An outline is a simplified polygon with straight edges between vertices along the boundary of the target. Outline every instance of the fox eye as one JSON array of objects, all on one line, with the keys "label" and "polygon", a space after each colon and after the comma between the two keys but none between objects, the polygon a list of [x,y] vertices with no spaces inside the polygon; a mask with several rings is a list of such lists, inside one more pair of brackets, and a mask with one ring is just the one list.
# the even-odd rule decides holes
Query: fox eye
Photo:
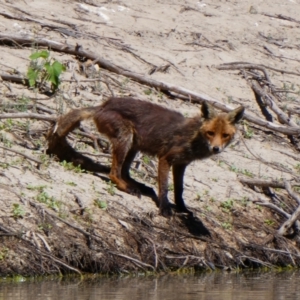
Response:
[{"label": "fox eye", "polygon": [[229,136],[229,134],[225,133],[221,136],[223,136],[223,138],[228,138]]},{"label": "fox eye", "polygon": [[212,131],[207,131],[207,135],[211,137],[212,137],[216,134]]}]

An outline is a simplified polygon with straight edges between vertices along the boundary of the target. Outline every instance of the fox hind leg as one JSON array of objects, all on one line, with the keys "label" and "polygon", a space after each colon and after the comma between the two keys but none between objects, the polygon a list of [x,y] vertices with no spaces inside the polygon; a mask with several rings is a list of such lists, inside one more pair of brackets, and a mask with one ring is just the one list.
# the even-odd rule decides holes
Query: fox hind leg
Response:
[{"label": "fox hind leg", "polygon": [[130,171],[130,167],[138,151],[133,148],[128,151],[128,152],[126,157],[123,163],[122,168],[121,175],[122,173],[122,179],[132,186],[135,186],[138,191],[142,194],[151,197],[156,204],[158,205],[157,198],[157,196],[154,190],[150,187],[131,178],[129,171]]},{"label": "fox hind leg", "polygon": [[129,132],[122,131],[122,138],[117,138],[111,139],[113,149],[112,158],[111,172],[110,172],[109,176],[112,182],[116,184],[117,188],[130,194],[137,195],[139,198],[141,194],[138,187],[134,184],[134,180],[130,178],[129,171],[130,166],[137,152],[131,149],[132,146],[133,134]]}]

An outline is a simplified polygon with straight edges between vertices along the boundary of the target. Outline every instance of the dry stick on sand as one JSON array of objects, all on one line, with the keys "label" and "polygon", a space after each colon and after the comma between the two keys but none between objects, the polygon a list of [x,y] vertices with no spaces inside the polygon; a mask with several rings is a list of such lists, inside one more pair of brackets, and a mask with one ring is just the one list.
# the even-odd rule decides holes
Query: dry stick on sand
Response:
[{"label": "dry stick on sand", "polygon": [[[287,219],[282,225],[278,231],[278,235],[287,235],[290,228],[295,224],[298,231],[300,228],[300,222],[297,220],[300,215],[300,196],[293,191],[290,183],[286,181],[284,182],[275,181],[271,181],[255,179],[251,179],[239,178],[239,182],[249,185],[265,187],[269,187],[286,189],[289,194],[292,198],[296,200],[299,206],[292,215],[288,213],[281,208],[272,203],[266,201],[261,199],[255,201],[256,204],[267,207],[275,211]],[[294,183],[293,186],[300,186],[300,183]]]},{"label": "dry stick on sand", "polygon": [[[247,81],[251,87],[253,91],[263,99],[266,105],[272,109],[274,113],[278,116],[279,121],[288,125],[292,127],[299,128],[299,127],[296,123],[292,121],[290,117],[285,114],[278,106],[273,98],[274,96],[270,94],[263,90],[261,86],[256,82],[252,82],[248,79],[246,78]],[[251,69],[256,69],[262,71],[267,81],[268,81],[270,85],[271,83],[270,79],[266,70],[267,66],[261,65],[252,64],[237,62],[239,63],[224,64],[216,67],[217,69],[222,70],[228,70]],[[281,70],[275,69],[279,72]],[[270,69],[274,70],[274,68]],[[284,71],[282,70],[282,72],[286,72]]]},{"label": "dry stick on sand", "polygon": [[[215,107],[228,113],[232,108],[207,95],[194,92],[185,88],[161,81],[157,81],[142,75],[128,71],[100,57],[95,53],[88,51],[84,51],[80,45],[75,46],[53,41],[47,39],[43,39],[13,35],[8,35],[0,33],[0,43],[11,45],[15,44],[25,46],[46,47],[56,51],[84,57],[92,60],[102,68],[123,76],[127,77],[135,81],[151,87],[154,87],[163,92],[167,92],[171,91],[189,98],[196,103],[201,103],[205,101],[209,102]],[[283,126],[269,122],[253,116],[246,112],[243,117],[250,122],[269,129],[289,135],[293,135],[300,134],[300,127],[295,128]]]},{"label": "dry stick on sand", "polygon": [[270,78],[269,79],[267,72],[266,74],[266,69],[272,70],[280,73],[284,73],[292,75],[300,76],[300,73],[281,69],[279,69],[264,65],[260,64],[254,64],[246,62],[231,62],[233,63],[228,63],[222,64],[218,66],[214,66],[219,70],[229,70],[248,69],[255,69],[259,70],[263,72],[267,80],[271,83]]},{"label": "dry stick on sand", "polygon": [[285,181],[285,188],[291,197],[298,203],[298,207],[294,212],[289,219],[284,222],[278,231],[278,234],[281,235],[287,235],[289,230],[294,224],[297,220],[300,215],[300,196],[292,190],[292,188],[289,182]]},{"label": "dry stick on sand", "polygon": [[0,148],[7,151],[12,152],[16,154],[18,154],[30,160],[35,162],[39,165],[42,164],[42,161],[39,160],[26,154],[16,150],[6,147],[0,145]]},{"label": "dry stick on sand", "polygon": [[297,128],[298,126],[295,122],[280,109],[276,103],[273,98],[274,96],[268,93],[262,89],[260,85],[256,82],[250,82],[248,81],[251,86],[252,90],[257,94],[263,99],[265,104],[274,112],[275,112],[278,117],[278,120],[282,123],[284,123],[292,127],[293,127]]}]

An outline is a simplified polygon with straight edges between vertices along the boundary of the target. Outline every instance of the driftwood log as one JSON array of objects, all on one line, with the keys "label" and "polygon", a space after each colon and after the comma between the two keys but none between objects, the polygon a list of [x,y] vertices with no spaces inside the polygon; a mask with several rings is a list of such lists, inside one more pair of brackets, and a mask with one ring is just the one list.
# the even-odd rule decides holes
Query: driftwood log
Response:
[{"label": "driftwood log", "polygon": [[[188,97],[192,102],[199,103],[206,101],[213,105],[215,107],[226,112],[232,110],[232,108],[205,94],[195,92],[179,86],[169,83],[155,80],[145,76],[124,69],[100,57],[96,54],[90,51],[86,51],[79,45],[70,45],[42,38],[37,38],[14,35],[8,35],[0,33],[0,43],[10,45],[14,45],[18,47],[23,47],[27,46],[30,47],[34,44],[37,47],[45,47],[51,49],[51,50],[78,56],[84,57],[91,60],[96,64],[109,71],[129,78],[135,81],[148,86],[153,87],[163,92],[173,92]],[[270,122],[264,120],[253,116],[246,112],[243,118],[250,122],[268,129],[273,130],[288,135],[300,135],[300,127],[290,127],[284,126]]]}]

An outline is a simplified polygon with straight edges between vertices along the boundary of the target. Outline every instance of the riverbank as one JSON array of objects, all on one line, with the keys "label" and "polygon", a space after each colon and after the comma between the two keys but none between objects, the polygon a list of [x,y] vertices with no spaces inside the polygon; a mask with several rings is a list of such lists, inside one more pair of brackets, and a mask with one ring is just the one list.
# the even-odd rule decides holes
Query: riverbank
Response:
[{"label": "riverbank", "polygon": [[[296,2],[253,1],[249,3],[209,1],[205,3],[191,1],[152,5],[138,1],[104,3],[100,1],[66,2],[48,0],[42,2],[36,1],[1,4],[0,23],[3,28],[0,41],[1,57],[0,171],[1,206],[0,211],[0,276],[20,275],[27,276],[78,273],[126,274],[133,272],[165,272],[184,269],[206,270],[266,267],[300,267],[298,211],[299,199],[299,78],[299,24],[296,12]],[[192,163],[186,171],[184,197],[192,215],[174,213],[172,218],[161,217],[155,203],[147,196],[137,197],[118,191],[105,174],[89,171],[47,154],[46,134],[58,116],[74,108],[98,105],[111,96],[128,96],[150,101],[181,112],[188,118],[199,113],[201,101],[206,100],[222,111],[242,105],[246,106],[246,115],[233,142],[224,153],[209,159]],[[92,159],[97,165],[111,166],[110,149],[106,139],[98,134],[93,124],[85,122],[80,129],[69,135],[68,142],[78,153]],[[141,154],[137,158],[132,169],[132,177],[156,190],[157,159]],[[45,62],[59,66],[60,83],[45,73],[49,68],[39,69]],[[169,192],[172,203],[174,186],[170,183]],[[32,69],[41,70],[34,79]]]}]

